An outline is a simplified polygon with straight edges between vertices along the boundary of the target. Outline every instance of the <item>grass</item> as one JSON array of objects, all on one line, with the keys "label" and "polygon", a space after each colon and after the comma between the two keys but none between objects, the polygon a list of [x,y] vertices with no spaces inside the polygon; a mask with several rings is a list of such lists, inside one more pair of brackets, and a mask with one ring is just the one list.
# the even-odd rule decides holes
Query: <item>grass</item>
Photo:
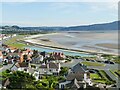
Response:
[{"label": "grass", "polygon": [[6,45],[17,48],[21,48],[20,49],[25,47],[27,45],[19,42],[18,43],[19,40],[24,39],[25,35],[18,35],[14,37],[9,39],[6,41],[5,42]]},{"label": "grass", "polygon": [[93,81],[93,82],[98,83],[100,83],[105,84],[106,82],[106,80],[98,75],[98,73],[92,73],[91,72],[90,77]]},{"label": "grass", "polygon": [[105,84],[106,82],[106,80],[102,79],[104,80],[101,79],[97,79],[99,80],[94,80],[94,82],[99,83]]},{"label": "grass", "polygon": [[2,66],[4,65],[0,64],[0,68],[4,67]]},{"label": "grass", "polygon": [[96,79],[101,78],[97,73],[93,73],[91,74],[90,75],[91,80],[92,79]]},{"label": "grass", "polygon": [[117,77],[119,76],[115,73],[115,69],[114,71],[112,70],[109,71],[116,77]]},{"label": "grass", "polygon": [[96,73],[92,73],[91,72],[90,77],[93,81],[93,82],[98,83],[107,84],[109,85],[115,82],[111,80],[105,72],[104,70],[100,70]]},{"label": "grass", "polygon": [[88,62],[86,61],[81,63],[87,66],[105,66],[105,64],[94,62]]}]

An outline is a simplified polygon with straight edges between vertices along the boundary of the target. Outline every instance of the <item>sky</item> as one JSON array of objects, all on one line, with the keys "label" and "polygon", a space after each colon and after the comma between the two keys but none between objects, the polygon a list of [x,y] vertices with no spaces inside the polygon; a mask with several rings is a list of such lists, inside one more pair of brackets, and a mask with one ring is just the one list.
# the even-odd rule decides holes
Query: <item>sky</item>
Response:
[{"label": "sky", "polygon": [[26,0],[26,2],[18,2],[18,0],[11,0],[11,2],[6,0],[3,1],[5,2],[0,2],[0,8],[1,6],[0,13],[0,24],[5,25],[9,25],[28,26],[71,26],[84,25],[100,23],[106,23],[116,21],[118,20],[118,3],[116,2],[108,2],[86,2],[88,1],[84,2],[40,2],[33,0]]}]

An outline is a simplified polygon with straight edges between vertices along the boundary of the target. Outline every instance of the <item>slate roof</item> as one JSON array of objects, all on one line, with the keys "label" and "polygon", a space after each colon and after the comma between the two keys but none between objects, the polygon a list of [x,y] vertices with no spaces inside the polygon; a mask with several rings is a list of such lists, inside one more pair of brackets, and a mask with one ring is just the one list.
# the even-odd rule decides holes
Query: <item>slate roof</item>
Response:
[{"label": "slate roof", "polygon": [[83,87],[84,83],[85,82],[80,83],[79,80],[78,82],[76,78],[72,80],[70,84],[69,82],[66,86],[71,89],[76,90],[77,90],[81,87]]},{"label": "slate roof", "polygon": [[56,63],[50,62],[49,64],[49,68],[52,68],[59,69],[59,65]]},{"label": "slate roof", "polygon": [[77,64],[72,68],[72,72],[77,73],[85,73],[87,71],[87,67],[84,65],[80,63]]},{"label": "slate roof", "polygon": [[72,72],[68,74],[66,78],[67,78],[67,81],[71,81],[75,79],[75,78],[79,81],[83,81],[84,77],[84,74],[76,73],[72,73]]},{"label": "slate roof", "polygon": [[[52,62],[48,63],[49,68],[58,69],[59,69],[59,67],[58,63],[55,63]],[[48,68],[46,63],[45,65],[41,65],[40,68]]]}]

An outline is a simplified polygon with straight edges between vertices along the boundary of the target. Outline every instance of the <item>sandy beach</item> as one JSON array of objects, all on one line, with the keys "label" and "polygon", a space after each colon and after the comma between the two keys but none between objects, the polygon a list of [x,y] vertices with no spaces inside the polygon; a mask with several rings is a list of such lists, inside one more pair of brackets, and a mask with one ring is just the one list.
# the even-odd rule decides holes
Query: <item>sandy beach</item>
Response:
[{"label": "sandy beach", "polygon": [[104,32],[106,33],[100,32],[76,32],[78,33],[74,32],[62,32],[58,33],[54,33],[44,34],[35,35],[28,37],[24,40],[25,42],[36,43],[41,45],[50,46],[58,47],[63,48],[79,50],[95,52],[100,52],[114,54],[118,54],[118,49],[119,49],[117,45],[118,41],[118,32]]}]

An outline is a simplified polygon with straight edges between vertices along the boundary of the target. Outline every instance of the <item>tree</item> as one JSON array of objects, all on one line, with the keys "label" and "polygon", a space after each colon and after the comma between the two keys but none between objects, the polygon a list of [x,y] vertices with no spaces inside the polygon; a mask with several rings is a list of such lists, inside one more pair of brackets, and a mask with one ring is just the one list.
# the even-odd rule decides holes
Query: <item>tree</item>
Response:
[{"label": "tree", "polygon": [[60,75],[66,75],[68,72],[69,68],[67,67],[61,67]]},{"label": "tree", "polygon": [[31,75],[28,73],[26,73],[22,71],[15,71],[17,72],[13,72],[9,77],[10,84],[8,85],[8,89],[24,89],[29,87],[36,88],[32,86],[34,86],[34,82],[35,78]]}]

